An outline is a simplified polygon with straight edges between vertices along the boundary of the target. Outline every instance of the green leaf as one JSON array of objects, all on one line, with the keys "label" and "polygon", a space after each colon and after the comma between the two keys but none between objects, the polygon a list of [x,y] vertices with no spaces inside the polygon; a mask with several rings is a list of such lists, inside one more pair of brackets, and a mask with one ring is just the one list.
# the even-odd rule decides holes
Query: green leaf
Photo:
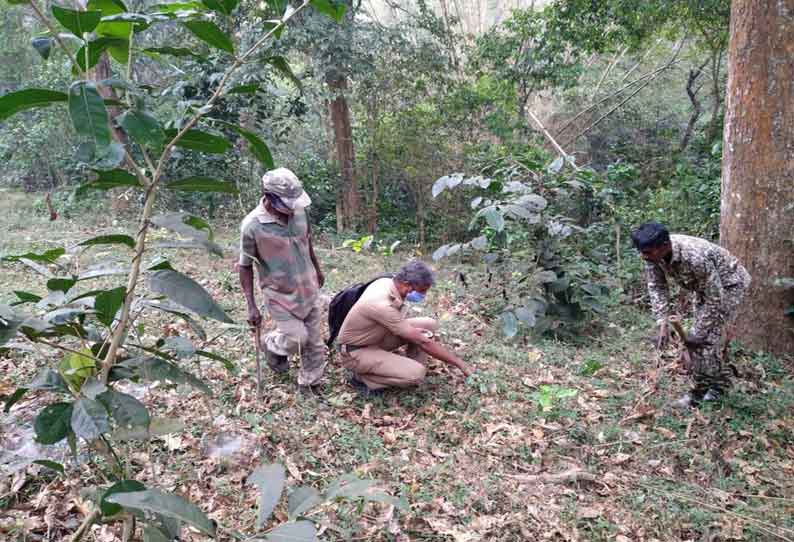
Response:
[{"label": "green leaf", "polygon": [[323,14],[335,20],[337,23],[341,23],[345,12],[345,5],[341,4],[337,4],[332,0],[310,0],[309,4]]},{"label": "green leaf", "polygon": [[208,177],[194,176],[169,183],[163,186],[167,189],[192,192],[215,192],[235,194],[238,192],[237,188],[231,183],[214,179]]},{"label": "green leaf", "polygon": [[77,436],[82,438],[89,442],[98,438],[103,434],[109,432],[110,428],[108,414],[106,409],[102,404],[95,400],[85,398],[81,398],[75,401],[71,419],[71,423],[72,429]]},{"label": "green leaf", "polygon": [[143,49],[143,52],[149,54],[150,56],[155,55],[166,55],[180,57],[191,57],[199,61],[207,61],[206,57],[190,49],[185,48],[167,47],[155,47]]},{"label": "green leaf", "polygon": [[36,390],[62,392],[67,393],[68,391],[67,384],[61,375],[55,370],[48,368],[43,368],[26,387]]},{"label": "green leaf", "polygon": [[54,444],[65,438],[71,429],[71,419],[73,407],[73,403],[67,403],[62,402],[51,404],[44,408],[37,416],[34,422],[34,428],[37,442],[44,444]]},{"label": "green leaf", "polygon": [[514,337],[517,333],[518,329],[518,321],[514,312],[510,311],[506,312],[503,312],[500,316],[503,326],[503,332],[506,337],[510,338]]},{"label": "green leaf", "polygon": [[20,387],[14,391],[14,393],[9,396],[3,398],[5,405],[3,409],[4,413],[8,413],[15,403],[17,403],[24,395],[29,389],[25,387]]},{"label": "green leaf", "polygon": [[79,243],[78,246],[85,246],[108,245],[120,244],[125,245],[132,249],[135,249],[135,241],[131,236],[122,234],[114,234],[108,235],[98,236]]},{"label": "green leaf", "polygon": [[154,357],[147,357],[143,358],[135,358],[125,361],[121,365],[129,368],[136,372],[143,379],[149,381],[156,381],[171,382],[175,384],[186,384],[196,388],[208,395],[212,395],[211,389],[203,382],[193,375],[162,359]]},{"label": "green leaf", "polygon": [[217,12],[227,15],[230,15],[235,8],[237,7],[239,0],[202,0],[202,3],[210,9]]},{"label": "green leaf", "polygon": [[194,527],[205,534],[214,537],[216,529],[214,523],[204,514],[200,508],[179,496],[153,489],[143,491],[119,493],[107,497],[107,501],[118,504],[125,508],[160,514],[169,517],[177,519]]},{"label": "green leaf", "polygon": [[108,497],[116,494],[132,492],[145,491],[146,487],[142,483],[135,480],[122,480],[115,483],[103,492],[100,501],[100,510],[103,516],[108,517],[116,515],[122,511],[122,506],[108,501]]},{"label": "green leaf", "polygon": [[266,32],[269,32],[275,28],[273,35],[276,39],[280,39],[280,38],[285,28],[285,26],[280,19],[272,19],[264,22],[263,27]]},{"label": "green leaf", "polygon": [[122,286],[117,288],[103,291],[96,295],[94,309],[95,307],[97,319],[104,324],[109,327],[111,326],[117,313],[122,306],[124,302],[126,294],[126,288]]},{"label": "green leaf", "polygon": [[96,28],[100,21],[102,14],[100,11],[88,10],[90,11],[77,11],[64,8],[57,6],[52,6],[52,14],[58,22],[76,36],[82,38],[85,33],[91,32]]},{"label": "green leaf", "polygon": [[301,81],[296,76],[292,70],[287,60],[282,56],[272,56],[264,59],[263,62],[271,65],[279,71],[284,76],[294,84],[303,93],[303,86]]},{"label": "green leaf", "polygon": [[254,133],[233,124],[227,123],[223,123],[223,124],[236,132],[248,141],[249,145],[249,149],[254,156],[266,169],[270,170],[275,167],[272,155],[267,145]]},{"label": "green leaf", "polygon": [[157,119],[145,111],[127,111],[117,118],[117,122],[132,139],[139,145],[153,149],[161,149],[165,142],[165,133]]},{"label": "green leaf", "polygon": [[[146,301],[145,305],[177,316],[183,319],[189,326],[192,330],[201,340],[206,341],[207,337],[206,332],[203,328],[192,316],[181,310],[181,307],[166,301]],[[160,269],[172,269],[167,261],[157,267]],[[169,267],[161,266],[168,263]]]},{"label": "green leaf", "polygon": [[489,226],[498,232],[501,232],[504,228],[505,222],[504,217],[500,211],[496,207],[492,206],[485,209],[483,213]]},{"label": "green leaf", "polygon": [[0,121],[4,121],[13,115],[24,110],[49,106],[55,103],[68,101],[68,95],[62,92],[32,88],[8,93],[0,97]]},{"label": "green leaf", "polygon": [[143,528],[143,542],[171,542],[171,539],[164,534],[161,530],[153,526],[145,525]]},{"label": "green leaf", "polygon": [[76,131],[80,136],[89,137],[99,151],[108,147],[111,141],[111,136],[107,113],[103,100],[94,83],[79,81],[72,84],[69,91],[69,112]]},{"label": "green leaf", "polygon": [[33,463],[40,465],[46,468],[57,472],[62,475],[66,472],[63,465],[57,462],[49,460],[43,459],[45,460],[34,460]]},{"label": "green leaf", "polygon": [[57,277],[47,280],[47,286],[48,290],[53,291],[61,291],[65,293],[69,291],[69,290],[77,281],[76,279],[69,277],[70,278],[61,277]]},{"label": "green leaf", "polygon": [[90,190],[107,190],[122,187],[141,187],[138,181],[137,177],[124,170],[118,169],[110,170],[94,170],[98,175],[98,179],[82,184],[75,193],[78,198]]},{"label": "green leaf", "polygon": [[239,85],[232,88],[227,91],[226,90],[226,94],[253,94],[257,92],[260,88],[259,84],[254,83],[250,84]]},{"label": "green leaf", "polygon": [[167,213],[169,214],[159,215],[152,218],[151,221],[156,226],[171,230],[183,237],[186,237],[205,248],[210,252],[219,256],[223,257],[223,250],[217,243],[213,242],[213,235],[211,229],[207,223],[198,217],[181,213]]},{"label": "green leaf", "polygon": [[149,427],[138,426],[130,428],[117,428],[111,435],[112,441],[150,440],[148,439],[182,431],[185,423],[177,419],[169,418],[160,418],[156,417],[151,419]]},{"label": "green leaf", "polygon": [[97,396],[97,400],[106,406],[119,427],[127,428],[136,427],[148,427],[150,422],[150,416],[146,407],[137,399],[130,395],[113,390],[109,390]]},{"label": "green leaf", "polygon": [[[197,130],[191,128],[177,141],[176,145],[181,147],[208,153],[222,154],[226,152],[232,148],[232,144],[222,137]],[[178,130],[174,129],[170,129],[165,132],[168,140],[172,140],[177,135]]]},{"label": "green leaf", "polygon": [[212,47],[220,49],[232,54],[234,54],[234,47],[229,37],[216,25],[209,21],[190,21],[183,24],[191,33]]},{"label": "green leaf", "polygon": [[268,533],[265,539],[268,542],[313,542],[317,541],[317,534],[313,523],[309,521],[303,520],[292,523],[286,523],[279,526]]},{"label": "green leaf", "polygon": [[194,353],[198,356],[204,357],[222,363],[226,370],[232,374],[235,375],[239,373],[238,369],[231,360],[228,359],[213,353],[202,350],[198,350]]},{"label": "green leaf", "polygon": [[[127,40],[132,32],[133,24],[121,21],[116,21],[112,22],[100,22],[95,31],[97,35],[111,37],[121,38]],[[107,17],[128,12],[128,10],[121,0],[88,0],[87,8],[101,11],[103,17]]]},{"label": "green leaf", "polygon": [[304,514],[315,506],[322,502],[322,498],[320,494],[315,488],[308,486],[302,486],[297,488],[290,494],[288,502],[288,511],[290,519],[294,519]]},{"label": "green leaf", "polygon": [[16,262],[24,259],[48,263],[53,263],[61,256],[65,254],[65,248],[57,248],[49,249],[41,253],[36,253],[30,252],[19,255],[7,255],[0,258],[0,261]]},{"label": "green leaf", "polygon": [[[120,38],[106,37],[101,37],[86,43],[80,48],[75,56],[78,65],[84,71],[94,67],[99,61],[103,53],[111,47],[123,46],[127,41]],[[78,74],[74,70],[73,73]]]},{"label": "green leaf", "polygon": [[44,60],[48,60],[53,44],[53,39],[49,37],[36,37],[31,40],[32,46],[39,54]]},{"label": "green leaf", "polygon": [[234,323],[225,313],[221,307],[217,305],[210,295],[194,280],[176,271],[170,270],[161,270],[153,274],[150,278],[150,289],[156,293],[164,295],[176,303],[202,316],[227,323]]},{"label": "green leaf", "polygon": [[283,491],[286,478],[284,465],[279,464],[269,464],[258,468],[247,478],[247,484],[257,486],[260,492],[258,518],[256,524],[257,529],[261,529],[271,515]]},{"label": "green leaf", "polygon": [[11,304],[13,306],[21,304],[30,303],[36,303],[42,299],[41,297],[35,294],[28,292],[16,290],[12,292],[18,297],[19,301]]}]

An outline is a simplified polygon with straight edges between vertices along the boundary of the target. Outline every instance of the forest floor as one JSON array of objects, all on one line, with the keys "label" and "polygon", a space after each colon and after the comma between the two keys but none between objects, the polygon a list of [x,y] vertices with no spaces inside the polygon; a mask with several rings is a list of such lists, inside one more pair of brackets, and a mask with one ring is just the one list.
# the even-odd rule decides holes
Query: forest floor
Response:
[{"label": "forest floor", "polygon": [[[146,320],[143,338],[153,343],[159,336],[179,334],[234,361],[236,374],[214,360],[191,361],[183,365],[208,383],[215,394],[206,400],[193,388],[139,384],[126,387],[159,416],[182,420],[184,427],[144,442],[120,442],[117,449],[132,476],[147,485],[175,492],[193,501],[221,526],[219,539],[230,540],[230,531],[254,532],[257,491],[244,480],[259,465],[278,461],[288,468],[288,486],[309,485],[321,490],[333,479],[347,472],[374,479],[400,501],[399,505],[333,502],[311,515],[326,540],[425,541],[613,540],[618,541],[794,540],[794,363],[736,349],[734,361],[742,375],[723,403],[688,412],[671,411],[664,404],[687,390],[687,378],[673,369],[673,356],[658,356],[648,339],[653,324],[645,309],[623,305],[612,306],[607,321],[573,344],[523,335],[509,341],[470,308],[485,286],[472,270],[468,288],[455,281],[451,263],[436,266],[440,279],[416,314],[435,316],[441,322],[441,338],[480,372],[468,383],[460,374],[432,361],[428,380],[419,387],[367,399],[357,396],[333,360],[328,364],[322,400],[301,398],[295,391],[296,368],[286,377],[265,373],[264,397],[257,399],[251,334],[239,328],[206,323],[209,340],[203,345],[186,325],[155,318]],[[55,396],[29,393],[0,419],[0,540],[65,540],[82,521],[86,509],[84,488],[106,484],[97,455],[82,453],[77,465],[62,446],[41,446],[31,439],[33,417]],[[134,233],[135,223],[76,217],[49,222],[35,197],[12,192],[0,193],[0,254],[70,244],[103,233]],[[194,251],[169,251],[171,263],[207,288],[236,322],[245,322],[245,307],[233,269],[236,227],[217,226],[216,237],[228,250],[225,259]],[[392,270],[412,254],[399,251],[390,257],[321,245],[319,252],[327,278],[326,295],[385,270]],[[39,345],[32,351],[0,359],[0,393],[7,395],[30,380],[40,367],[57,364],[59,352]],[[21,264],[1,264],[0,303],[12,302],[16,288],[44,294],[44,282]],[[98,525],[84,540],[119,541],[120,524]],[[46,457],[65,463],[63,476],[29,462]],[[183,540],[204,540],[203,534],[185,530]],[[276,508],[276,521],[287,519],[284,502]]]}]

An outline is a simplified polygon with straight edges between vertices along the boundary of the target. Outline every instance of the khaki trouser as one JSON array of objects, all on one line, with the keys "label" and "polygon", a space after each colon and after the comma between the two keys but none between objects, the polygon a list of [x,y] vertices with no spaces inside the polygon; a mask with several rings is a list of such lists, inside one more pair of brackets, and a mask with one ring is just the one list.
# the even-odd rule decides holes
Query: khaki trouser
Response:
[{"label": "khaki trouser", "polygon": [[[267,310],[277,327],[262,338],[262,348],[279,355],[284,356],[299,354],[300,358],[300,369],[298,379],[298,385],[316,385],[323,376],[326,361],[325,348],[322,333],[322,310],[318,300],[305,319],[299,319],[278,305],[268,303]],[[270,367],[276,370],[288,368],[286,367]]]},{"label": "khaki trouser", "polygon": [[[422,350],[399,337],[388,333],[379,344],[353,350],[347,354],[341,354],[340,359],[342,366],[350,370],[371,389],[380,389],[391,386],[400,387],[405,387],[419,384],[424,380],[426,373],[427,356]],[[426,317],[418,317],[405,320],[412,325],[431,333],[436,331],[438,326],[434,319]],[[392,351],[406,344],[406,356],[400,355]]]}]

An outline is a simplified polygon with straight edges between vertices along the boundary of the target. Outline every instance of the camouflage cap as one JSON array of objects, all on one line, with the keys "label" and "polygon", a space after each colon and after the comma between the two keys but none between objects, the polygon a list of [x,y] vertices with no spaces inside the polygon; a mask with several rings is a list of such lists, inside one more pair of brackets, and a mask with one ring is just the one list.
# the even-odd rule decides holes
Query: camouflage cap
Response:
[{"label": "camouflage cap", "polygon": [[286,168],[277,168],[277,169],[269,171],[263,175],[262,179],[263,191],[277,195],[289,208],[294,209],[298,207],[306,207],[311,204],[311,200],[308,195],[303,189],[302,184],[295,174],[290,170]]}]

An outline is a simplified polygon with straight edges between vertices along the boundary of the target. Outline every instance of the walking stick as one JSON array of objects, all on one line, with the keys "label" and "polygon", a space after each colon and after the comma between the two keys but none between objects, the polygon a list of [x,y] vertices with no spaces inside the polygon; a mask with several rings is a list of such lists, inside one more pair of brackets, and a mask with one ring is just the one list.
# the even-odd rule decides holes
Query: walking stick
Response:
[{"label": "walking stick", "polygon": [[262,384],[261,361],[261,324],[255,326],[254,332],[254,336],[256,357],[256,367],[257,389],[257,394],[258,398],[262,398]]}]

